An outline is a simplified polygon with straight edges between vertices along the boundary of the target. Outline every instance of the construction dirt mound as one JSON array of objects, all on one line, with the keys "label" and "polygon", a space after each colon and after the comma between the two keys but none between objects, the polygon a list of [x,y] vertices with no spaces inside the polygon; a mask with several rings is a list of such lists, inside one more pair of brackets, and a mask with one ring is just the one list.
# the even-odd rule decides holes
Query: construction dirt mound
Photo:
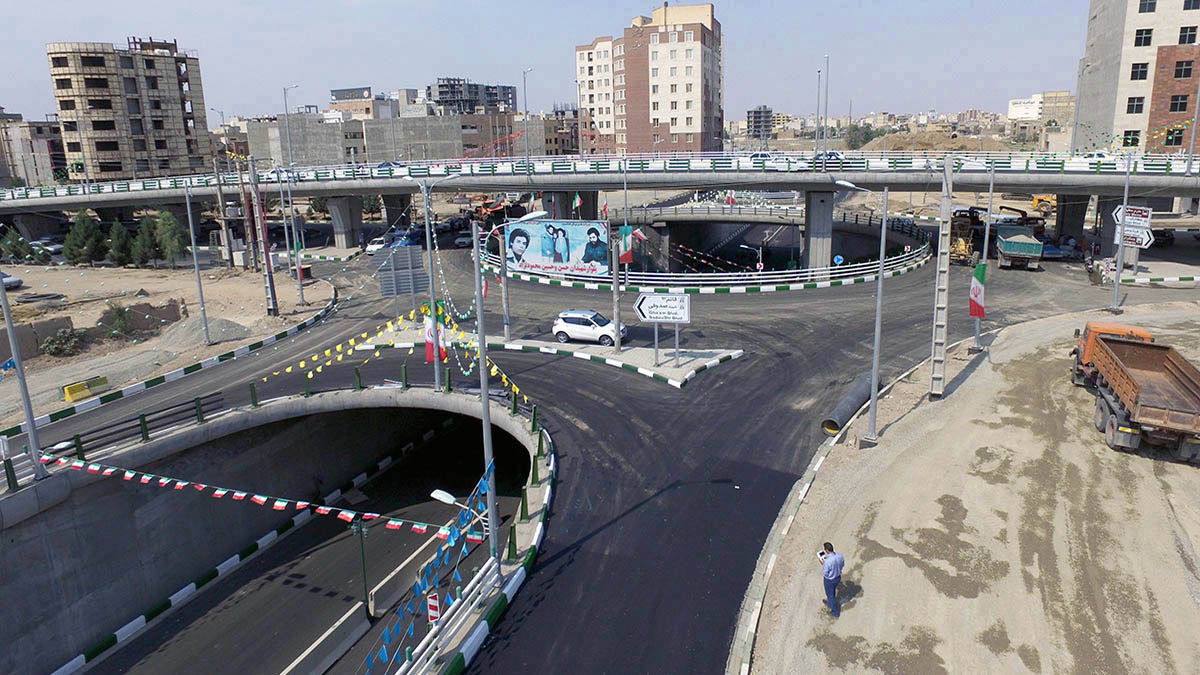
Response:
[{"label": "construction dirt mound", "polygon": [[[163,345],[175,350],[180,350],[205,345],[203,325],[199,317],[190,317],[163,331]],[[250,337],[252,333],[250,329],[236,322],[217,317],[208,319],[209,333],[213,344],[245,339]]]},{"label": "construction dirt mound", "polygon": [[909,133],[893,133],[873,139],[863,146],[862,150],[882,151],[887,150],[923,150],[1004,151],[1011,149],[992,137],[979,137],[959,136],[953,139],[951,133],[925,131]]}]

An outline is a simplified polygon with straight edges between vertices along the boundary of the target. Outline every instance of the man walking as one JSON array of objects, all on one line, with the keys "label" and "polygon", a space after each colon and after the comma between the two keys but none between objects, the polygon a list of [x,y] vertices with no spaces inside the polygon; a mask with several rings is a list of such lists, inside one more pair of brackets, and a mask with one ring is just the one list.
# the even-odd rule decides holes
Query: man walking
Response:
[{"label": "man walking", "polygon": [[824,542],[823,551],[819,552],[819,560],[821,561],[824,585],[827,598],[826,603],[835,618],[840,616],[840,606],[837,596],[837,590],[841,582],[841,576],[845,560],[843,555],[834,551],[833,545],[829,542]]}]

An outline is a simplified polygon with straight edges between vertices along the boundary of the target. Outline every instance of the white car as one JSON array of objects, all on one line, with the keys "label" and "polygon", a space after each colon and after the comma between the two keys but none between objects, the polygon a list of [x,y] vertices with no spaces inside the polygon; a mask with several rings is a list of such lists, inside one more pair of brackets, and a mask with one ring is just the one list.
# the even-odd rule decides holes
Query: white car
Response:
[{"label": "white car", "polygon": [[459,248],[470,248],[473,246],[472,235],[469,233],[463,233],[456,237],[453,243],[454,247]]},{"label": "white car", "polygon": [[63,244],[48,238],[43,238],[30,242],[33,247],[42,249],[43,250],[50,254],[61,254],[63,250]]},{"label": "white car", "polygon": [[[561,312],[553,323],[552,331],[559,343],[565,343],[572,340],[596,342],[606,346],[614,344],[616,336],[613,323],[610,319],[593,310],[572,309]],[[620,334],[623,339],[627,333],[627,326],[620,324]]]},{"label": "white car", "polygon": [[12,290],[20,288],[23,282],[20,278],[1,272],[5,289]]},{"label": "white car", "polygon": [[373,255],[377,252],[387,247],[390,243],[386,237],[378,237],[371,240],[367,245],[365,251],[369,255]]}]

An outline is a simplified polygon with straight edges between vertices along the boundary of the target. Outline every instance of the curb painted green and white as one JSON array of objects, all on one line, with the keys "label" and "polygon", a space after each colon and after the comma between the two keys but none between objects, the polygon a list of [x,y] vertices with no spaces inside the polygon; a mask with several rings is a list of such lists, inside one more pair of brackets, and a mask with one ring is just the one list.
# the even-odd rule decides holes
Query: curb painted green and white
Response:
[{"label": "curb painted green and white", "polygon": [[[621,291],[645,293],[725,294],[761,293],[806,290],[856,285],[877,280],[878,273],[849,278],[787,284],[718,286],[645,286],[621,285]],[[533,275],[510,272],[509,278],[554,286],[592,290],[612,291],[612,284],[560,280]],[[905,267],[886,271],[883,276],[888,279],[918,269],[928,263],[933,255],[928,255],[920,260]],[[488,272],[499,274],[498,268],[492,265],[486,265]]]},{"label": "curb painted green and white", "polygon": [[[325,307],[304,321],[278,333],[204,360],[144,381],[129,385],[121,389],[88,399],[79,403],[35,418],[34,425],[39,428],[60,420],[142,392],[162,384],[176,380],[201,370],[207,369],[250,353],[289,337],[314,325],[328,315],[336,305],[338,300],[337,288],[331,284],[333,295]],[[27,424],[23,422],[21,424],[0,430],[0,436],[11,437],[28,430]]]},{"label": "curb painted green and white", "polygon": [[[344,257],[328,256],[305,253],[301,253],[301,258],[311,260],[335,262],[348,262],[353,260],[363,254],[363,251],[352,252],[349,256]],[[274,254],[277,259],[282,259],[286,260],[290,257],[286,251],[282,252],[276,251]]]},{"label": "curb painted green and white", "polygon": [[478,652],[487,636],[498,623],[505,613],[519,589],[531,573],[540,551],[553,495],[553,487],[557,479],[556,451],[552,436],[542,427],[539,432],[546,438],[547,448],[548,475],[544,488],[542,511],[535,528],[531,546],[518,567],[510,576],[503,586],[500,594],[469,633],[447,664],[440,671],[440,675],[460,675]]},{"label": "curb painted green and white", "polygon": [[[182,606],[201,588],[218,578],[227,575],[313,517],[311,508],[336,503],[346,492],[358,488],[415,449],[416,444],[410,441],[397,452],[382,459],[327,495],[320,504],[314,504],[256,540],[248,546],[216,566],[206,571],[193,581],[101,640],[56,670],[51,675],[68,675],[77,671],[98,658],[113,647],[126,642],[138,634],[153,621],[173,609]],[[436,435],[436,429],[431,429],[422,436],[420,443],[426,446]],[[448,419],[443,422],[443,427],[449,427],[453,420]]]},{"label": "curb painted green and white", "polygon": [[1180,277],[1139,277],[1124,279],[1120,280],[1122,284],[1147,284],[1175,282],[1193,282],[1200,281],[1200,277],[1192,276],[1182,276]]},{"label": "curb painted green and white", "polygon": [[[672,379],[657,373],[650,369],[605,356],[551,346],[524,345],[520,344],[498,342],[486,344],[489,350],[497,350],[541,353],[562,356],[568,356],[620,368],[627,371],[634,372],[677,388],[682,388],[700,372],[745,355],[743,350],[736,350],[731,353],[706,362],[687,372],[680,380]],[[424,347],[424,343],[398,342],[393,344],[364,344],[356,345],[355,350],[372,351],[378,349],[394,349]],[[455,341],[455,345],[465,348],[468,343]]]}]

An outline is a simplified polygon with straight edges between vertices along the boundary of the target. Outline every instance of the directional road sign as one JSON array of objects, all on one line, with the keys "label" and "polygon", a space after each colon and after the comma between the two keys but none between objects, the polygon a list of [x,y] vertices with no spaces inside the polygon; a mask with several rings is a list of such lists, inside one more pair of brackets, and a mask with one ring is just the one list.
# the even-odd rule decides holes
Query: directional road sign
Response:
[{"label": "directional road sign", "polygon": [[833,261],[835,265],[840,265],[844,263],[844,257],[840,255],[836,255],[835,257],[834,255]]},{"label": "directional road sign", "polygon": [[1149,229],[1151,225],[1152,209],[1148,207],[1131,205],[1127,206],[1119,205],[1112,211],[1112,217],[1117,223],[1122,224],[1127,228],[1132,227]]},{"label": "directional road sign", "polygon": [[1114,244],[1120,244],[1120,240],[1123,236],[1125,246],[1146,249],[1150,247],[1154,241],[1153,230],[1146,228],[1125,226],[1118,229],[1114,236]]},{"label": "directional road sign", "polygon": [[428,279],[423,269],[420,251],[415,247],[401,246],[384,249],[388,254],[377,270],[382,296],[389,297],[426,292],[428,288]]},{"label": "directional road sign", "polygon": [[654,294],[644,293],[639,295],[634,307],[636,314],[641,322],[660,323],[690,323],[690,296],[686,294]]}]

